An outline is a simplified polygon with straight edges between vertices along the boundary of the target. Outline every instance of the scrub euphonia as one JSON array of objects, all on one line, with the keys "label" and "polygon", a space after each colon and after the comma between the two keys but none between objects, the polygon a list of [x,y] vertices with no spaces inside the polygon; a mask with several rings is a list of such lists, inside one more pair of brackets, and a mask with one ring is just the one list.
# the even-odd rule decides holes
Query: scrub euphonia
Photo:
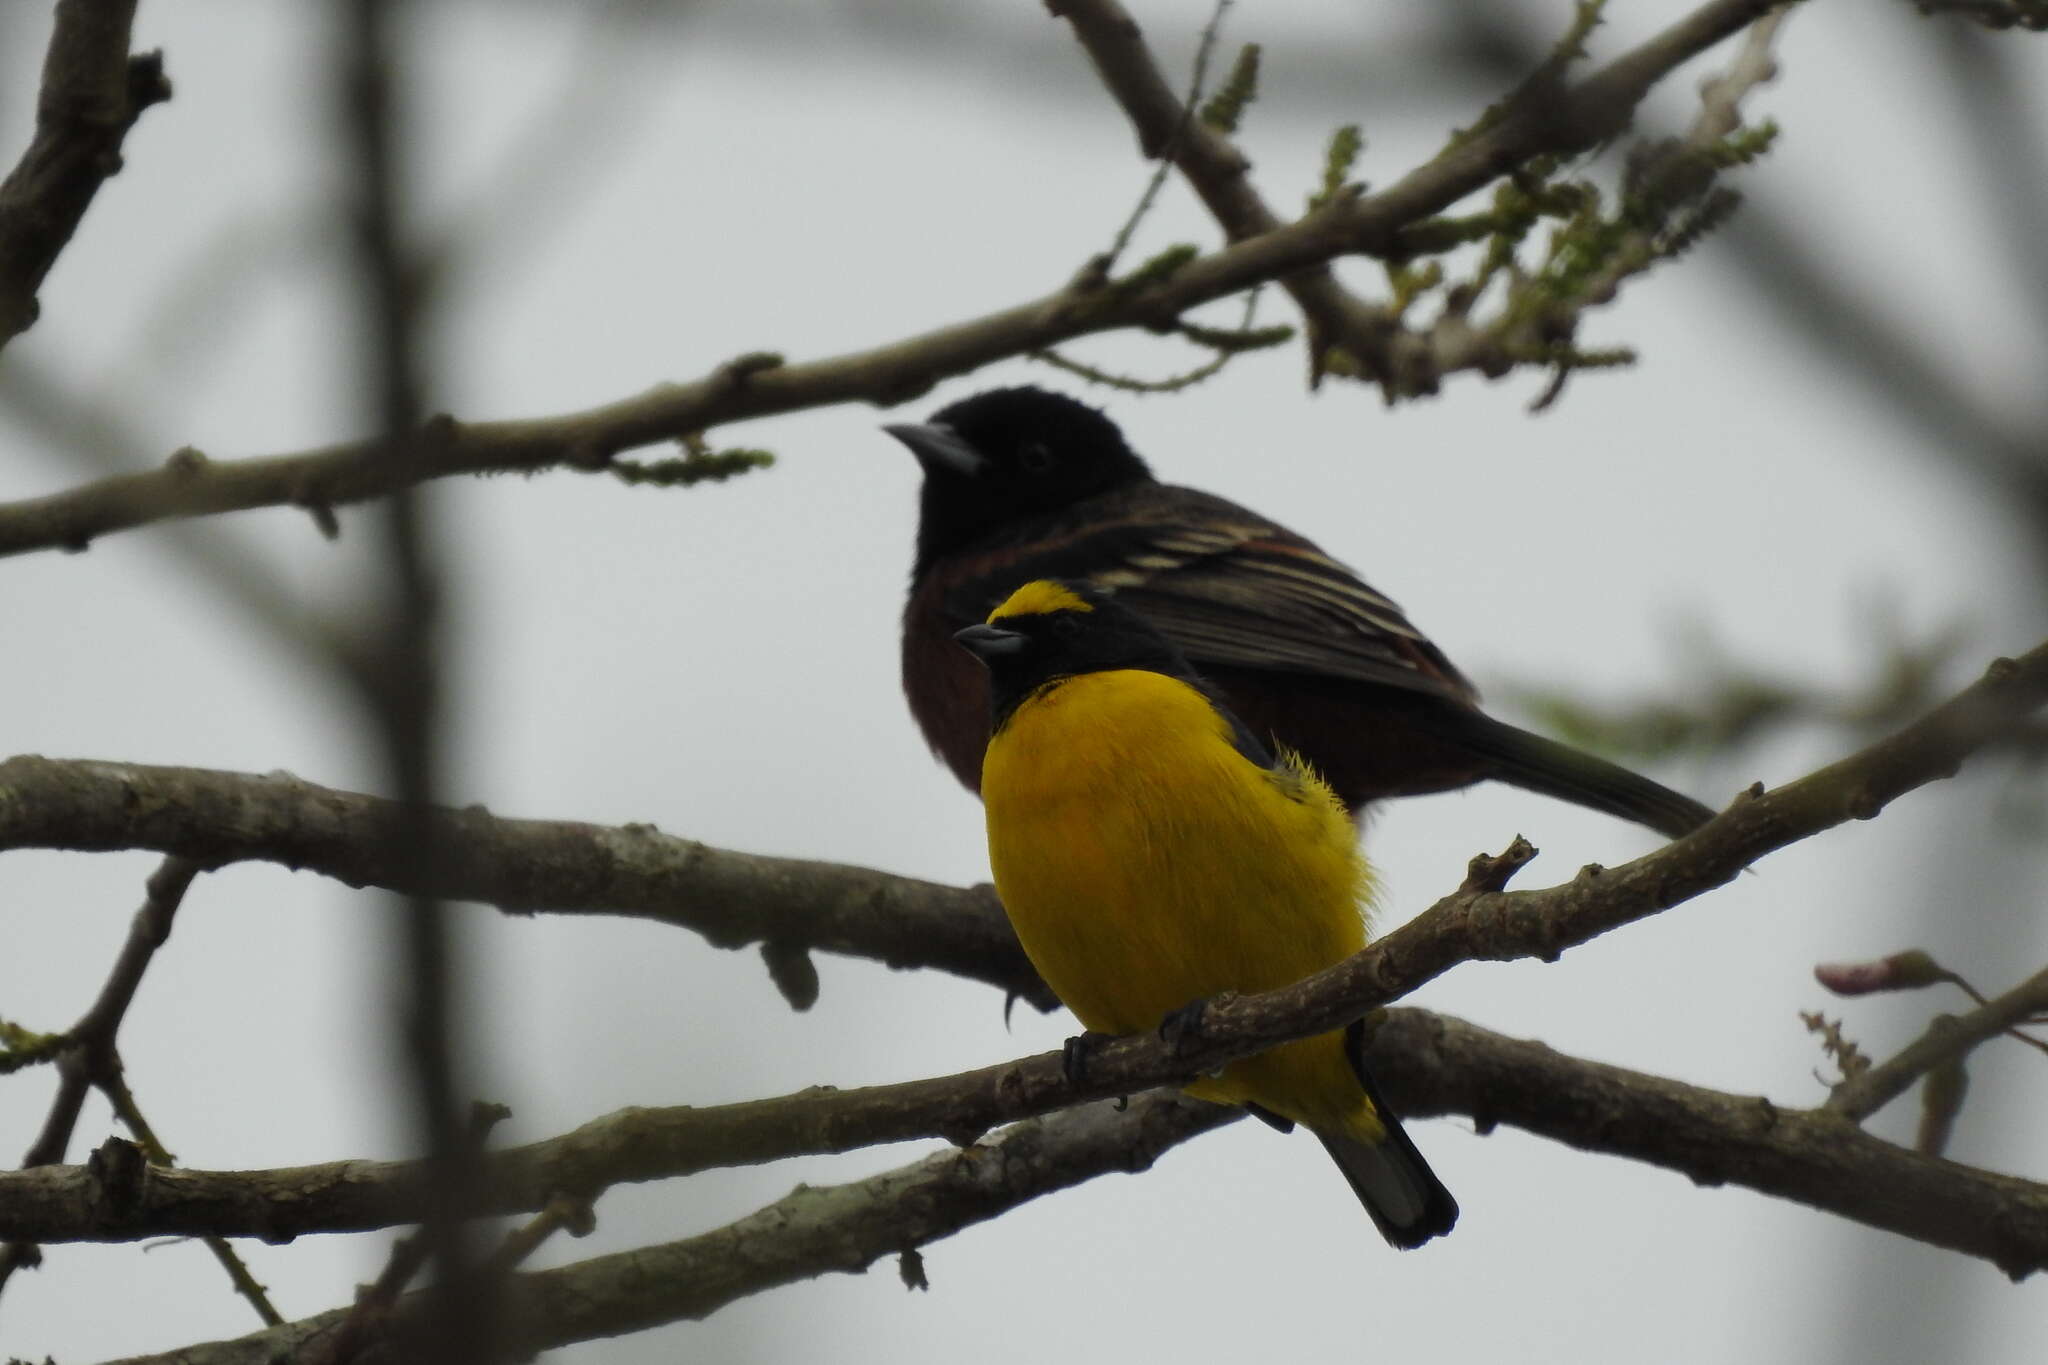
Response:
[{"label": "scrub euphonia", "polygon": [[[1184,1008],[1225,991],[1256,992],[1283,987],[1362,949],[1372,882],[1344,804],[1306,762],[1288,750],[1270,751],[1195,674],[1178,648],[1143,618],[1094,588],[1034,580],[955,638],[988,666],[994,722],[980,770],[993,879],[1021,943],[1044,980],[1090,1031],[1119,1035],[1149,1030]],[[1315,1131],[1390,1244],[1411,1248],[1450,1230],[1459,1210],[1372,1085],[1354,1029],[1284,1044],[1186,1086],[1197,1098],[1247,1106],[1277,1126],[1303,1125]]]}]

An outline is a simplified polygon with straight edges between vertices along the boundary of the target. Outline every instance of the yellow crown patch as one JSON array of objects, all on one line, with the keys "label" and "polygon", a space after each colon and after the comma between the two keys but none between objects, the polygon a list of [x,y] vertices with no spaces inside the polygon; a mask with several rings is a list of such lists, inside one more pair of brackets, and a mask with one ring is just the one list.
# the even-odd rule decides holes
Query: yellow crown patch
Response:
[{"label": "yellow crown patch", "polygon": [[1091,612],[1093,605],[1064,585],[1051,580],[1035,580],[1020,587],[990,614],[987,620],[991,624],[1006,618],[1049,614],[1060,611]]}]

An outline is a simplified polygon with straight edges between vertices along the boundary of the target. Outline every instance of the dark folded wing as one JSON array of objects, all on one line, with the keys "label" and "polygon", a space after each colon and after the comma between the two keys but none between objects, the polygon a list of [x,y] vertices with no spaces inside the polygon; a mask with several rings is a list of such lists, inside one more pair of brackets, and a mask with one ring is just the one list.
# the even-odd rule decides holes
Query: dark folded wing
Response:
[{"label": "dark folded wing", "polygon": [[1399,607],[1307,540],[1224,499],[1189,489],[1147,484],[1080,505],[1059,527],[1036,526],[1029,540],[990,552],[947,595],[949,613],[964,621],[979,620],[1014,587],[1038,577],[1077,578],[1114,591],[1119,599],[1147,616],[1185,652],[1196,667],[1221,666],[1344,678],[1471,700],[1476,692],[1442,653],[1406,619]]}]

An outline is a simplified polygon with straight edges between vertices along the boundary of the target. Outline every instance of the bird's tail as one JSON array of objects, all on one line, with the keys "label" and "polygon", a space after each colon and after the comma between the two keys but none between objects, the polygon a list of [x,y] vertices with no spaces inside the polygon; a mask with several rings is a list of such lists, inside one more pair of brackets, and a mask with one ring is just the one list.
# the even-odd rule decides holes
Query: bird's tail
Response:
[{"label": "bird's tail", "polygon": [[1382,1131],[1372,1142],[1349,1134],[1318,1131],[1317,1135],[1387,1242],[1397,1248],[1409,1250],[1452,1230],[1460,1212],[1455,1199],[1426,1162],[1379,1091],[1364,1061],[1365,1024],[1362,1020],[1345,1030],[1343,1052],[1365,1095]]},{"label": "bird's tail", "polygon": [[1344,1135],[1318,1131],[1317,1135],[1389,1245],[1409,1250],[1451,1230],[1459,1214],[1458,1204],[1405,1134],[1398,1119],[1380,1105],[1386,1135],[1375,1144]]},{"label": "bird's tail", "polygon": [[1714,817],[1714,810],[1655,781],[1599,757],[1488,717],[1472,709],[1457,718],[1462,742],[1494,763],[1490,775],[1510,784],[1608,813],[1643,825],[1672,838],[1682,837]]}]

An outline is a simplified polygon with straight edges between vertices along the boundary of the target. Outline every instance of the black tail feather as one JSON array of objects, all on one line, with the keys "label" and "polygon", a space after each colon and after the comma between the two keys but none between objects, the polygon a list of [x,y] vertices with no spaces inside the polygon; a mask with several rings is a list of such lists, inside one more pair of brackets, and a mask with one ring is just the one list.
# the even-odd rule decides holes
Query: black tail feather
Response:
[{"label": "black tail feather", "polygon": [[1397,1119],[1382,1111],[1388,1134],[1380,1144],[1368,1144],[1341,1135],[1317,1134],[1388,1244],[1400,1249],[1411,1249],[1451,1230],[1460,1212],[1454,1198],[1440,1182],[1403,1131]]},{"label": "black tail feather", "polygon": [[1565,800],[1644,825],[1671,838],[1682,837],[1714,817],[1714,810],[1657,782],[1604,759],[1483,715],[1473,709],[1453,717],[1461,743],[1494,762],[1490,776],[1513,785]]},{"label": "black tail feather", "polygon": [[1377,1088],[1363,1060],[1363,1020],[1346,1029],[1345,1054],[1386,1131],[1381,1141],[1371,1144],[1343,1135],[1316,1133],[1387,1242],[1400,1249],[1412,1249],[1451,1230],[1459,1215],[1458,1205],[1409,1138],[1396,1115]]}]

